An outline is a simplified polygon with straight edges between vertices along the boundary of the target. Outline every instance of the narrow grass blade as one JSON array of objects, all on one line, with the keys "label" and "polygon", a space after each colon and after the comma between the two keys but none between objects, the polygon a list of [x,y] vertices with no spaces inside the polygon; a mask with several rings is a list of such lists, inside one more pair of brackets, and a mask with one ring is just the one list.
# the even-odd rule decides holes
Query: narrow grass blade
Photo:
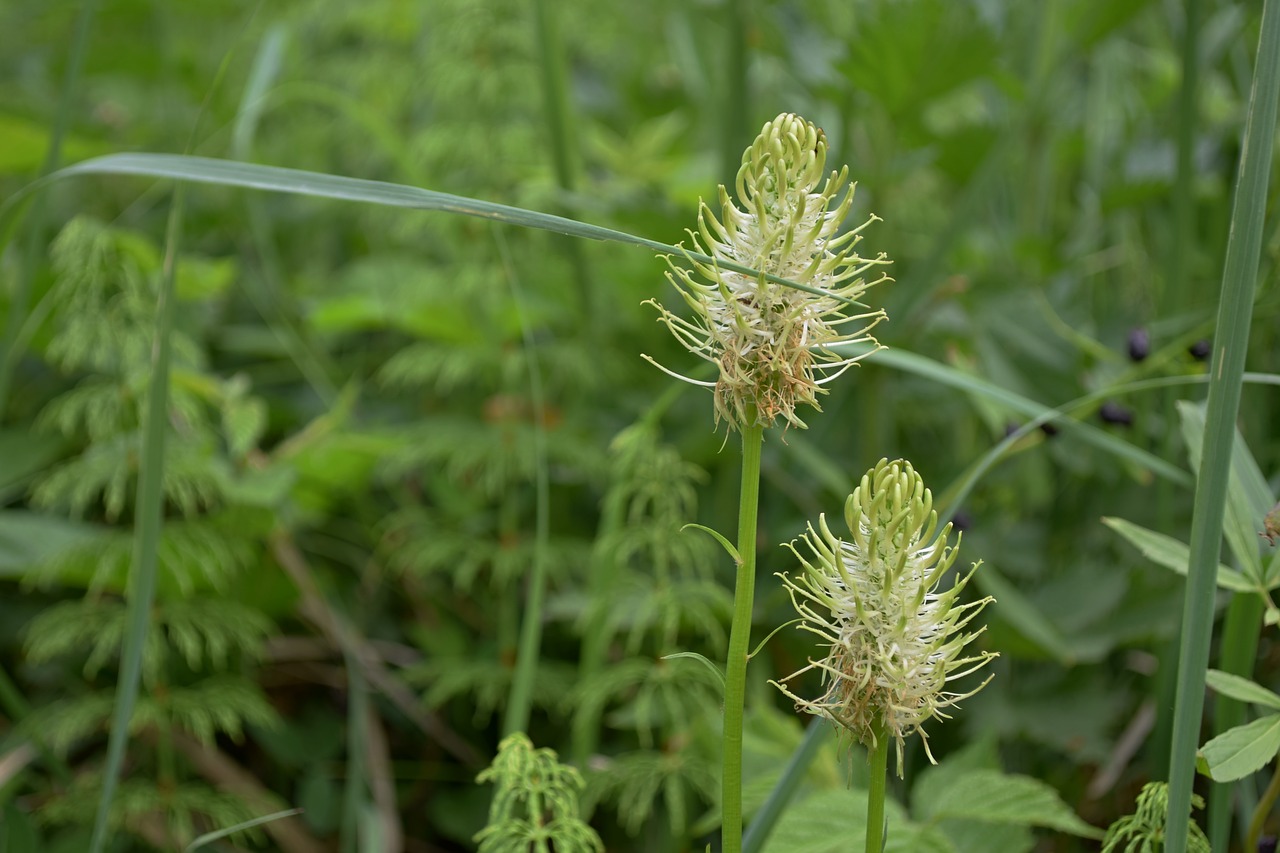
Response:
[{"label": "narrow grass blade", "polygon": [[[1190,485],[1191,477],[1186,471],[1105,431],[1060,415],[1058,410],[1012,392],[995,384],[920,355],[899,349],[889,348],[877,352],[869,358],[881,364],[914,374],[966,392],[980,395],[1004,405],[1028,417],[1045,417],[1082,440],[1094,446],[1146,468],[1158,475],[1179,484]],[[854,351],[853,347],[844,347],[844,351]]]},{"label": "narrow grass blade", "polygon": [[1189,812],[1213,619],[1213,592],[1221,543],[1232,451],[1261,247],[1280,84],[1280,2],[1266,0],[1263,7],[1261,33],[1244,137],[1226,255],[1214,341],[1216,348],[1211,366],[1202,461],[1196,487],[1191,536],[1191,563],[1183,614],[1170,772],[1169,809],[1166,825],[1166,853],[1187,853],[1187,825],[1182,816]]},{"label": "narrow grass blade", "polygon": [[246,821],[227,828],[200,835],[184,848],[183,853],[191,853],[211,843],[228,837],[233,834],[281,819],[301,814],[303,810],[300,807],[276,812]]},{"label": "narrow grass blade", "polygon": [[533,432],[533,454],[535,461],[535,533],[533,565],[521,618],[521,633],[511,691],[504,721],[504,736],[527,731],[541,647],[544,603],[546,595],[550,531],[550,487],[545,414],[546,403],[541,369],[537,359],[534,332],[528,321],[528,313],[524,308],[519,277],[501,230],[496,229],[495,235],[523,336],[530,398],[536,427]]},{"label": "narrow grass blade", "polygon": [[128,593],[128,616],[115,706],[112,717],[102,789],[91,840],[91,853],[100,853],[105,849],[109,814],[127,745],[129,729],[140,683],[143,649],[148,631],[158,572],[158,547],[162,529],[163,471],[168,414],[169,369],[175,301],[175,277],[183,208],[182,193],[180,188],[175,194],[169,217],[165,256],[161,281],[144,427],[137,499],[133,561]]},{"label": "narrow grass blade", "polygon": [[0,222],[29,194],[56,180],[78,175],[99,174],[130,175],[279,192],[396,207],[447,212],[588,239],[640,246],[661,254],[697,260],[757,278],[763,276],[769,281],[816,295],[838,299],[860,308],[865,306],[806,285],[731,262],[720,260],[676,246],[563,217],[406,185],[212,158],[170,154],[130,154],[109,155],[87,160],[61,170],[11,196],[0,208]]}]

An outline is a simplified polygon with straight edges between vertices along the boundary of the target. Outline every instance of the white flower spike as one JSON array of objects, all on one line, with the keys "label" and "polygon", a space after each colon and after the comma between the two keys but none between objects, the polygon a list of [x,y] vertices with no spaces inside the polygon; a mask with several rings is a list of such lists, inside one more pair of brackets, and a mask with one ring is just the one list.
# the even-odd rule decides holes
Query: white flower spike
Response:
[{"label": "white flower spike", "polygon": [[[789,545],[805,568],[799,580],[780,575],[802,620],[800,627],[820,637],[829,650],[827,656],[774,684],[797,703],[797,708],[828,719],[870,748],[875,748],[877,730],[895,739],[899,773],[901,777],[904,738],[919,732],[932,763],[923,724],[933,717],[948,718],[944,710],[982,689],[991,677],[966,693],[947,692],[947,684],[981,669],[996,653],[985,651],[966,653],[965,649],[984,629],[969,631],[965,628],[993,598],[987,597],[961,605],[959,595],[980,564],[976,563],[947,590],[938,592],[939,582],[955,561],[959,544],[947,545],[951,524],[939,531],[931,494],[909,462],[881,460],[863,479],[847,501],[844,515],[852,538],[843,541],[831,532],[824,517],[801,538],[813,556],[807,557]],[[820,670],[826,691],[818,700],[806,700],[792,693],[785,683],[810,670]]]},{"label": "white flower spike", "polygon": [[[824,175],[827,144],[823,131],[796,115],[784,113],[766,124],[745,155],[735,183],[742,209],[735,205],[724,186],[720,186],[720,219],[703,203],[700,208],[697,233],[688,231],[696,250],[713,258],[746,266],[817,289],[821,295],[754,278],[691,259],[692,272],[668,259],[668,276],[694,312],[688,321],[650,299],[675,338],[694,354],[717,365],[720,378],[714,383],[716,420],[726,420],[732,430],[754,425],[771,426],[780,418],[788,425],[806,427],[794,410],[799,402],[818,408],[817,395],[826,391],[821,387],[869,353],[849,356],[830,349],[842,343],[875,342],[868,332],[886,316],[880,310],[845,316],[844,310],[870,287],[889,278],[883,274],[868,283],[864,274],[889,262],[883,253],[870,260],[853,251],[874,215],[857,228],[840,232],[853,202],[854,184],[848,182],[848,168]],[[679,379],[708,386],[672,372]],[[842,188],[844,196],[831,207]]]}]

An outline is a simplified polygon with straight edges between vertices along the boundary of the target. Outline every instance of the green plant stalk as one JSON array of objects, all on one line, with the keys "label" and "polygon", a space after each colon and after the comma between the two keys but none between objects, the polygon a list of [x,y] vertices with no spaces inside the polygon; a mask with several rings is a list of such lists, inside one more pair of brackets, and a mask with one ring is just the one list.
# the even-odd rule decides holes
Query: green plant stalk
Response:
[{"label": "green plant stalk", "polygon": [[534,338],[523,303],[519,283],[506,241],[500,231],[495,231],[496,239],[510,285],[514,304],[519,317],[525,347],[533,420],[533,449],[535,460],[535,535],[533,568],[529,581],[528,595],[522,615],[521,637],[517,653],[516,668],[503,727],[504,736],[527,731],[541,643],[544,604],[547,582],[550,515],[550,493],[548,455],[545,428],[545,398]]},{"label": "green plant stalk", "polygon": [[774,825],[803,781],[807,769],[833,731],[833,727],[824,719],[816,718],[810,721],[800,746],[793,752],[780,778],[747,830],[743,844],[743,853],[758,853],[766,841]]},{"label": "green plant stalk", "polygon": [[168,414],[169,369],[176,294],[175,284],[179,237],[183,208],[183,191],[180,186],[175,192],[168,219],[165,255],[158,299],[156,325],[144,427],[137,499],[132,568],[128,592],[127,624],[100,798],[90,844],[90,853],[103,853],[107,839],[108,818],[128,740],[128,734],[140,684],[143,651],[148,631],[158,572],[158,549],[163,523],[163,472]]},{"label": "green plant stalk", "polygon": [[342,853],[356,853],[359,849],[359,826],[366,789],[365,778],[365,756],[368,748],[365,728],[368,717],[369,695],[359,657],[352,648],[344,648],[344,661],[347,678],[348,706],[347,711],[347,760],[343,795],[342,818],[339,831],[339,848]]},{"label": "green plant stalk", "polygon": [[874,734],[876,742],[869,755],[869,784],[867,810],[866,837],[865,853],[879,853],[883,851],[886,839],[885,828],[885,804],[887,784],[888,755],[890,738],[883,722],[877,721]]},{"label": "green plant stalk", "polygon": [[1259,849],[1259,841],[1272,808],[1280,794],[1280,762],[1275,762],[1272,777],[1262,797],[1253,812],[1248,829],[1245,849],[1251,851]]},{"label": "green plant stalk", "polygon": [[[1254,594],[1237,594],[1232,597],[1224,621],[1220,646],[1219,669],[1247,679],[1252,679],[1264,607],[1262,597]],[[1228,850],[1236,797],[1246,798],[1244,813],[1251,813],[1254,808],[1253,800],[1256,789],[1246,780],[1238,785],[1214,784],[1210,790],[1208,809],[1208,836],[1212,850]],[[1244,703],[1220,694],[1214,701],[1214,735],[1220,734],[1247,721]],[[1256,850],[1256,844],[1245,849]]]},{"label": "green plant stalk", "polygon": [[[568,196],[577,185],[577,157],[576,136],[571,132],[574,125],[564,60],[564,49],[556,17],[556,6],[547,0],[533,0],[545,119],[557,184]],[[584,313],[588,319],[585,327],[590,330],[597,328],[590,272],[582,248],[577,241],[562,239],[561,243],[571,267]]]},{"label": "green plant stalk", "polygon": [[1224,267],[1222,291],[1214,337],[1215,352],[1211,367],[1202,458],[1196,489],[1190,542],[1191,556],[1184,606],[1170,769],[1169,810],[1166,819],[1166,853],[1186,853],[1189,814],[1213,619],[1216,568],[1221,548],[1227,486],[1259,263],[1280,83],[1280,11],[1275,0],[1266,0],[1263,7],[1261,33],[1248,111]]},{"label": "green plant stalk", "polygon": [[[39,249],[44,210],[42,198],[37,198],[28,212],[21,266],[15,291],[9,305],[4,337],[0,341],[0,422],[4,417],[14,370],[22,349],[20,332],[26,320]],[[57,109],[40,175],[45,176],[57,169],[61,159],[63,141],[71,120],[72,103],[77,91],[97,4],[96,0],[84,0],[80,5],[67,65],[58,99]]]},{"label": "green plant stalk", "polygon": [[726,18],[725,34],[726,40],[726,84],[725,95],[720,104],[721,181],[725,186],[733,187],[742,161],[742,139],[750,137],[748,124],[750,115],[749,105],[748,56],[747,41],[750,15],[749,0],[730,0],[724,7]]},{"label": "green plant stalk", "polygon": [[740,853],[742,846],[742,750],[746,676],[753,607],[756,563],[756,548],[761,452],[763,443],[763,425],[755,423],[742,429],[743,453],[737,548],[739,556],[728,654],[726,664],[725,702],[723,719],[722,764],[722,853]]}]

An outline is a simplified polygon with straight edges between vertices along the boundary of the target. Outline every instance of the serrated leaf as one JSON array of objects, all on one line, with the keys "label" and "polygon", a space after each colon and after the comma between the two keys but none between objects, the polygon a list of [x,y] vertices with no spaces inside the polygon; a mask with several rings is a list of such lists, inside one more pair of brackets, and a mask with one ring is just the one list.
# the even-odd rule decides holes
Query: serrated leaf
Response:
[{"label": "serrated leaf", "polygon": [[1033,778],[988,770],[978,770],[958,776],[951,785],[937,795],[929,810],[933,820],[962,819],[995,823],[1045,827],[1087,838],[1101,839],[1105,833],[1080,819],[1049,785]]},{"label": "serrated leaf", "polygon": [[1202,761],[1200,765],[1204,773],[1217,782],[1228,782],[1240,779],[1262,768],[1274,758],[1280,749],[1280,713],[1265,716],[1245,725],[1235,727],[1213,738],[1200,749],[1198,756]]},{"label": "serrated leaf", "polygon": [[1280,711],[1280,696],[1275,693],[1248,679],[1229,673],[1214,669],[1209,669],[1206,674],[1206,684],[1217,692],[1242,702],[1257,704]]},{"label": "serrated leaf", "polygon": [[[1172,537],[1148,529],[1123,519],[1105,516],[1101,521],[1141,551],[1148,559],[1185,577],[1187,573],[1190,556],[1189,546]],[[1256,587],[1241,573],[1224,565],[1218,564],[1217,582],[1220,587],[1239,592],[1252,592]]]}]

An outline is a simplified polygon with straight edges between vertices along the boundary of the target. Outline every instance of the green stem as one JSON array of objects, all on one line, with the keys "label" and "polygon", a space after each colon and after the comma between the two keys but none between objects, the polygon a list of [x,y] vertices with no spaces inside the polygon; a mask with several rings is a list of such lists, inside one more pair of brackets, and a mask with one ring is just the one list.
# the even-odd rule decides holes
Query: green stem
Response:
[{"label": "green stem", "polygon": [[1280,763],[1276,763],[1269,785],[1253,812],[1249,827],[1245,850],[1251,851],[1259,849],[1259,841],[1267,819],[1273,806],[1280,794]]},{"label": "green stem", "polygon": [[888,732],[882,721],[876,720],[873,733],[876,743],[869,756],[870,764],[865,853],[879,853],[883,851],[886,839],[885,824],[885,807],[889,742]]},{"label": "green stem", "polygon": [[142,663],[159,569],[159,545],[163,530],[163,473],[168,421],[169,370],[176,295],[175,285],[179,238],[184,207],[182,187],[177,188],[169,213],[165,255],[158,299],[138,480],[132,569],[127,588],[127,623],[100,797],[90,843],[90,853],[102,853],[108,842],[109,816],[129,737],[129,730],[141,680]]},{"label": "green stem", "polygon": [[542,639],[543,610],[547,584],[550,516],[550,494],[547,438],[544,426],[546,404],[541,372],[533,332],[524,309],[520,284],[505,238],[500,230],[495,232],[498,248],[503,261],[524,340],[530,396],[533,410],[532,449],[535,462],[535,543],[532,569],[524,611],[512,689],[503,728],[505,735],[527,731]]},{"label": "green stem", "polygon": [[742,429],[743,458],[737,547],[739,555],[726,675],[722,767],[722,853],[742,853],[742,746],[746,675],[753,606],[756,560],[756,545],[761,452],[763,441],[763,425],[755,424]]},{"label": "green stem", "polygon": [[833,726],[822,718],[814,718],[808,725],[805,736],[799,747],[792,754],[779,780],[749,826],[743,844],[743,853],[757,853],[763,846],[779,817],[803,782],[809,766],[832,732]]},{"label": "green stem", "polygon": [[1263,7],[1260,40],[1245,129],[1226,254],[1216,326],[1206,414],[1206,427],[1196,488],[1190,542],[1191,554],[1182,621],[1177,696],[1174,719],[1165,853],[1187,853],[1187,816],[1190,808],[1213,621],[1217,566],[1222,544],[1224,514],[1236,420],[1255,295],[1280,86],[1280,11],[1275,0],[1267,0]]}]

